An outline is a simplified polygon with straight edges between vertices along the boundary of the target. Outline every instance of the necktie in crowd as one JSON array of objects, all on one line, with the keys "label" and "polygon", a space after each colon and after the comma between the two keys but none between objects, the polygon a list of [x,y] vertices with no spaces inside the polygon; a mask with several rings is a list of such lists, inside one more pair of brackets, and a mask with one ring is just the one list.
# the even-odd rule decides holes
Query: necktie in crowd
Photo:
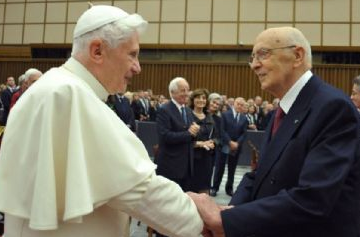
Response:
[{"label": "necktie in crowd", "polygon": [[187,118],[186,114],[185,107],[181,107],[181,111],[182,117],[185,123],[186,125],[187,123]]}]

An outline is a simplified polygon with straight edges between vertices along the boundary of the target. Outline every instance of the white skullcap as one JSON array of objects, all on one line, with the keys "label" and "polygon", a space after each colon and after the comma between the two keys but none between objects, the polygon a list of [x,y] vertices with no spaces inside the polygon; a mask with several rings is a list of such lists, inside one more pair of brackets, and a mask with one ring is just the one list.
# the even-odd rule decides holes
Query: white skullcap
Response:
[{"label": "white skullcap", "polygon": [[127,17],[130,15],[121,9],[117,7],[105,5],[96,5],[98,6],[93,6],[82,14],[78,20],[74,30],[73,38],[75,38],[92,31],[97,29],[105,25]]}]

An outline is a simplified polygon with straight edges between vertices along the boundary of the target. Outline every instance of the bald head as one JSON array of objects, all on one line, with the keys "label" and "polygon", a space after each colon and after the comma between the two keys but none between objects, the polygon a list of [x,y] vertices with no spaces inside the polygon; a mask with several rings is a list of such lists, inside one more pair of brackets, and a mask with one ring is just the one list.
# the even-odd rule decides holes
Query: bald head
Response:
[{"label": "bald head", "polygon": [[298,29],[290,27],[281,27],[277,28],[271,28],[264,31],[259,34],[255,41],[251,58],[251,63],[250,65],[258,77],[262,89],[269,92],[276,97],[281,99],[285,94],[301,77],[306,71],[310,70],[312,65],[311,60],[311,48],[308,42],[304,36]]},{"label": "bald head", "polygon": [[303,48],[305,52],[305,62],[307,69],[311,69],[312,65],[312,58],[311,47],[308,41],[305,37],[302,32],[295,28],[291,27],[279,27],[275,28],[270,28],[264,31],[257,36],[255,43],[257,42],[266,40],[269,44],[271,44],[270,48],[278,48],[288,46],[299,46]]}]

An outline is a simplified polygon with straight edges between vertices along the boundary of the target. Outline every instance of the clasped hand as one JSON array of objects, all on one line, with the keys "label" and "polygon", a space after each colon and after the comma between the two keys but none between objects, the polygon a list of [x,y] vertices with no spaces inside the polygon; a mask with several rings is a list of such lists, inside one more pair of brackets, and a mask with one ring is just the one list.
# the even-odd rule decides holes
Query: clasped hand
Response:
[{"label": "clasped hand", "polygon": [[192,136],[196,136],[200,129],[200,126],[194,122],[190,125],[190,126],[188,130]]},{"label": "clasped hand", "polygon": [[203,237],[225,237],[225,235],[222,223],[220,212],[226,209],[232,208],[234,206],[221,206],[215,203],[212,198],[208,195],[203,193],[199,194],[191,192],[186,192],[194,202],[197,207],[199,213],[204,223],[204,227],[202,233]]}]

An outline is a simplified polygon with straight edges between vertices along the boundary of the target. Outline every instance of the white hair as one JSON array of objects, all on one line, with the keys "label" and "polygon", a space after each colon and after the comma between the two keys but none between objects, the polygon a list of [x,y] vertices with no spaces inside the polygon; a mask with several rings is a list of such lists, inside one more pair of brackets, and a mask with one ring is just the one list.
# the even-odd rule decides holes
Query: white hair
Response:
[{"label": "white hair", "polygon": [[35,68],[31,68],[27,70],[24,75],[24,81],[26,81],[31,77],[35,75],[37,75],[41,76],[42,74],[43,73],[39,70]]},{"label": "white hair", "polygon": [[360,91],[360,75],[358,76],[353,79],[353,83],[356,85],[358,90]]},{"label": "white hair", "polygon": [[73,39],[72,53],[70,54],[73,56],[80,53],[84,54],[88,53],[86,49],[91,41],[95,39],[101,39],[107,42],[110,48],[116,48],[121,43],[128,39],[136,32],[140,34],[144,32],[148,24],[140,15],[136,14],[132,14],[127,17],[123,19],[118,20],[105,25],[95,30],[91,31]]},{"label": "white hair", "polygon": [[18,79],[18,85],[21,86],[25,81],[25,74],[23,74],[19,76]]},{"label": "white hair", "polygon": [[178,90],[179,83],[183,81],[187,82],[185,78],[181,77],[176,77],[170,81],[168,89],[169,89],[169,94],[172,99],[172,93]]}]

